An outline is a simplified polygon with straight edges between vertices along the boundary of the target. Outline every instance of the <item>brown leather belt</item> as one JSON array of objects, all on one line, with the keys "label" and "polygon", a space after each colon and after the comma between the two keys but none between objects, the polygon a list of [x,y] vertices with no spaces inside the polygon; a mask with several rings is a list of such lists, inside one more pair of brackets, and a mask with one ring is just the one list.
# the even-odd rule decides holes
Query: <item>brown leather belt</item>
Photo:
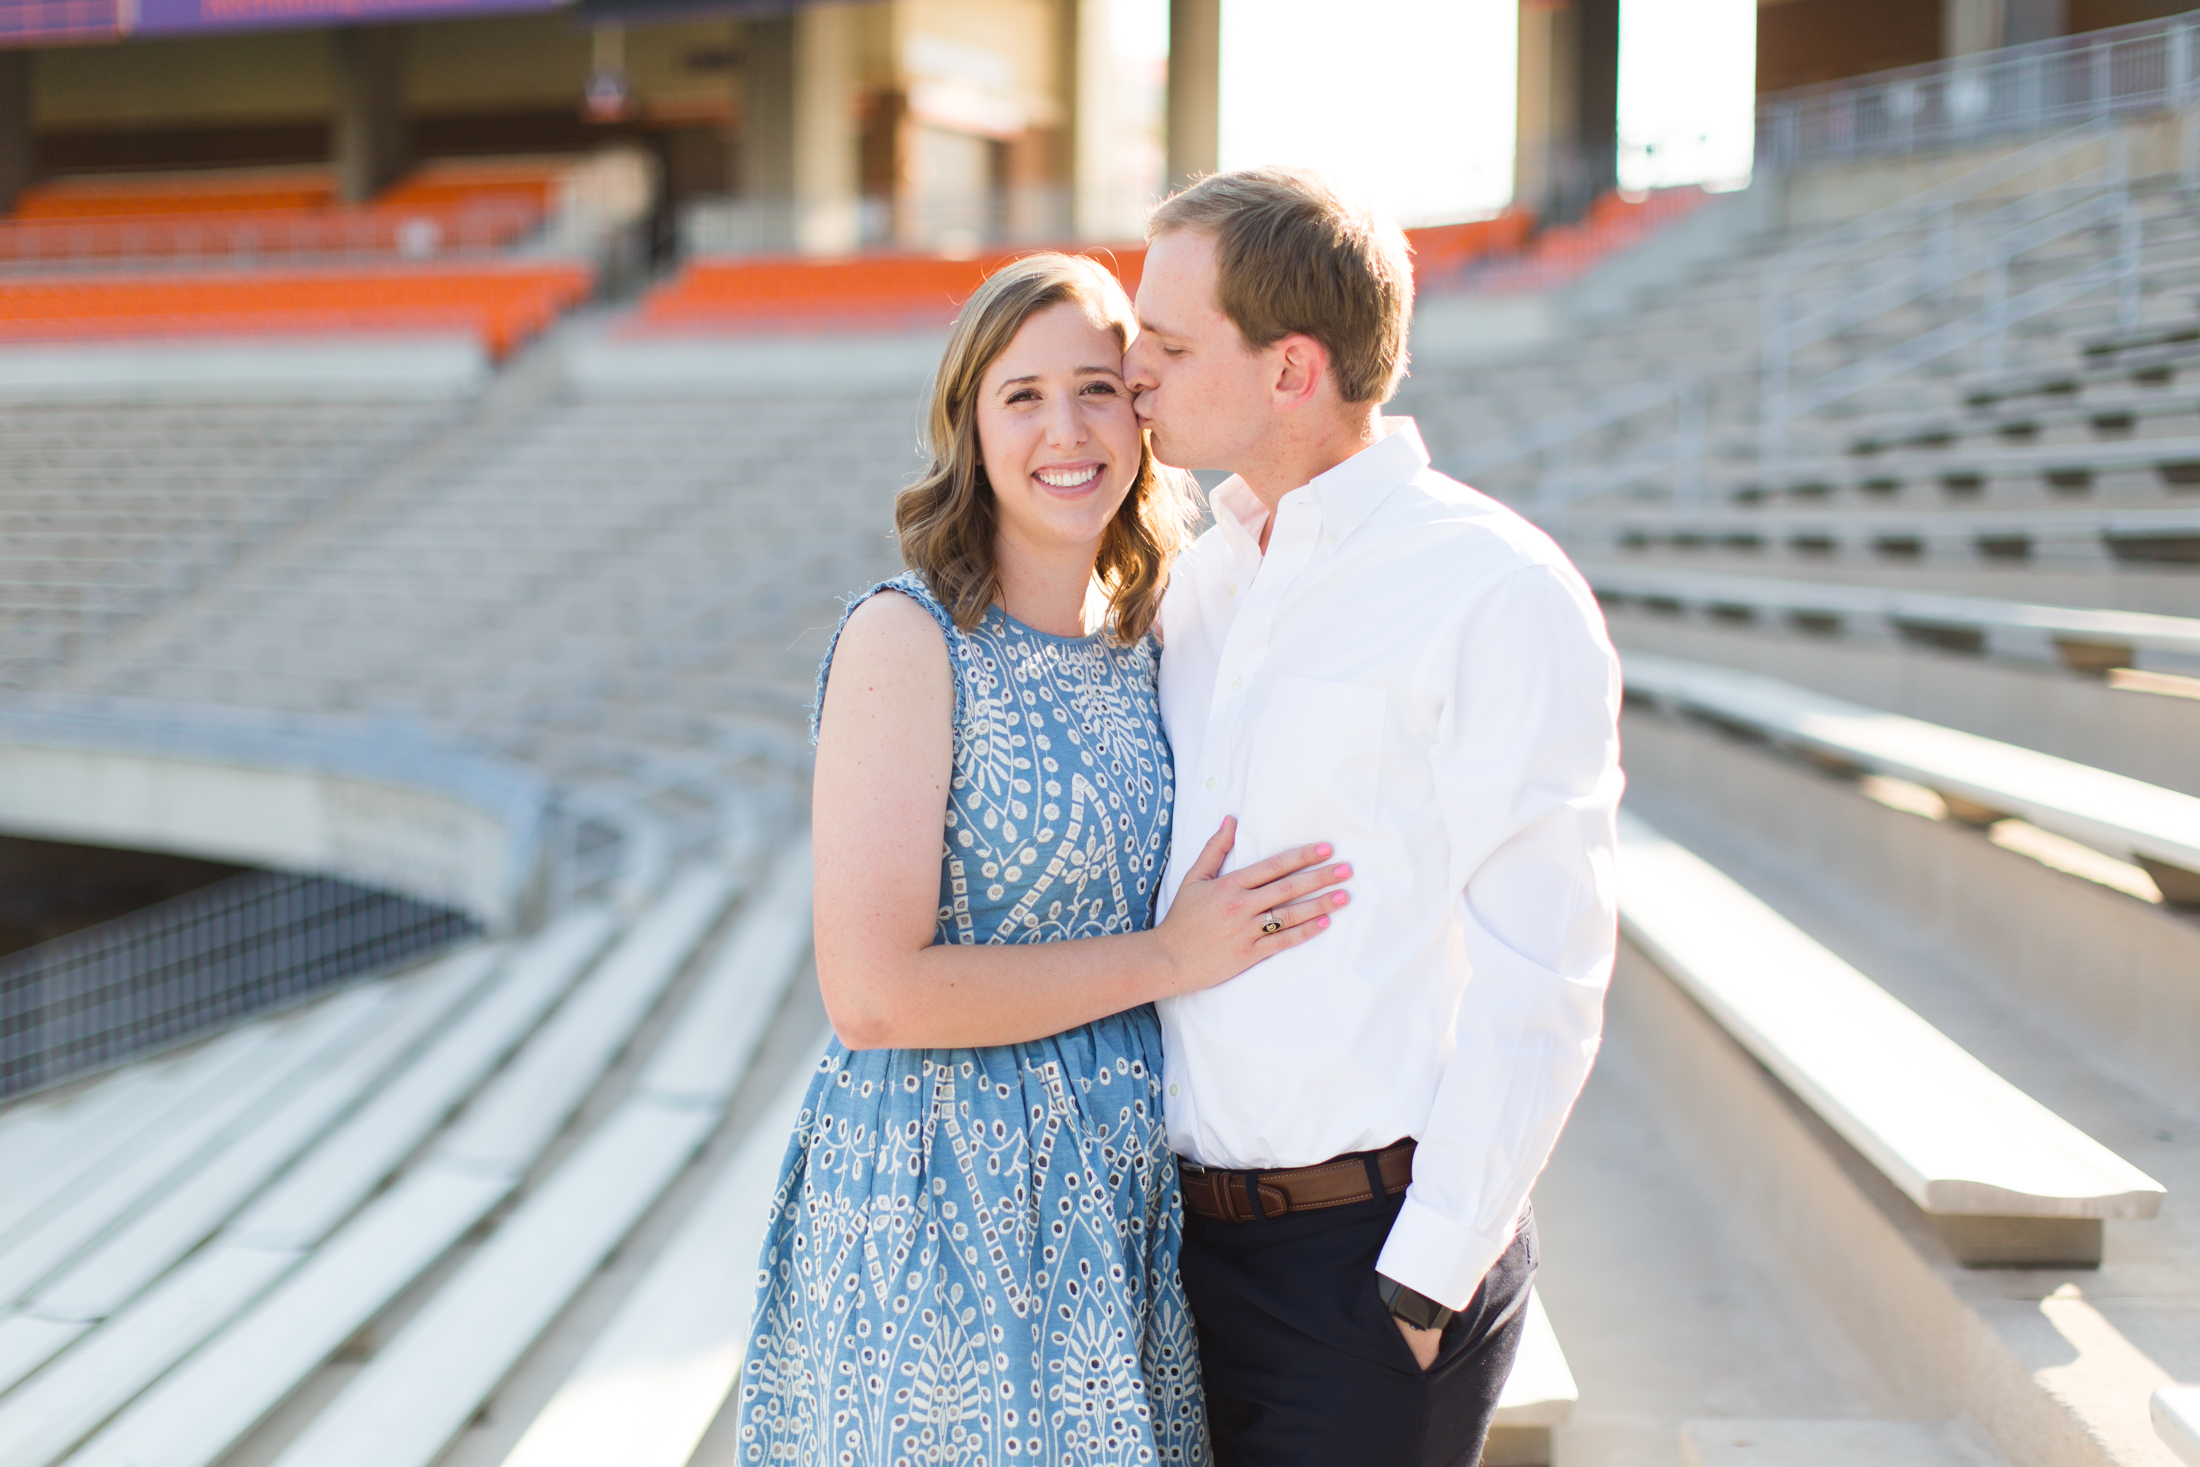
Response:
[{"label": "brown leather belt", "polygon": [[1184,1208],[1200,1217],[1227,1222],[1248,1222],[1258,1217],[1273,1219],[1292,1213],[1366,1202],[1374,1198],[1369,1163],[1380,1177],[1384,1195],[1397,1195],[1410,1185],[1415,1142],[1410,1137],[1376,1152],[1352,1154],[1335,1160],[1301,1168],[1260,1171],[1210,1169],[1179,1157],[1179,1167]]}]

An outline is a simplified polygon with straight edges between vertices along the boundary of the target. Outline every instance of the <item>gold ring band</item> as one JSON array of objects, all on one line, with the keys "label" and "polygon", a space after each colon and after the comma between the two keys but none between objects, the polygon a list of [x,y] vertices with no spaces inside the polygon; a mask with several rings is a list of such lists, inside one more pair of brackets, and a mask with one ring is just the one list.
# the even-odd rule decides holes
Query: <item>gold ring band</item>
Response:
[{"label": "gold ring band", "polygon": [[1266,935],[1272,935],[1282,930],[1283,925],[1280,920],[1271,913],[1261,925],[1261,932]]}]

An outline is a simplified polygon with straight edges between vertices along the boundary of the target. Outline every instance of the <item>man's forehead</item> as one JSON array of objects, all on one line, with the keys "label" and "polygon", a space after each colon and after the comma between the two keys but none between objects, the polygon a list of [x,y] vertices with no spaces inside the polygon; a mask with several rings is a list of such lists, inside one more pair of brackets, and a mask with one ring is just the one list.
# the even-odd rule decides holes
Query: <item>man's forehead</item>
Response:
[{"label": "man's forehead", "polygon": [[[1151,319],[1150,308],[1162,308],[1174,318],[1206,308],[1202,314],[1219,312],[1212,281],[1215,267],[1213,236],[1201,231],[1177,229],[1156,236],[1150,241],[1137,298],[1144,324],[1153,329],[1168,329],[1170,322]],[[1176,320],[1176,324],[1190,326],[1191,320]]]}]

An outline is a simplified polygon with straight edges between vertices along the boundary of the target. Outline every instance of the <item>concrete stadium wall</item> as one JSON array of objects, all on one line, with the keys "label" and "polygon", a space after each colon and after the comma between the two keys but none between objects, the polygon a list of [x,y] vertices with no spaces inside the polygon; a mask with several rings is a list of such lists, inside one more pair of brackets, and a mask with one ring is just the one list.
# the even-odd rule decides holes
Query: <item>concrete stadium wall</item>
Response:
[{"label": "concrete stadium wall", "polygon": [[434,743],[418,733],[184,710],[17,699],[0,711],[0,833],[164,852],[336,875],[465,910],[492,933],[530,925],[539,897],[549,789],[531,775]]},{"label": "concrete stadium wall", "polygon": [[[1804,168],[1776,182],[1779,196],[1772,217],[1790,228],[1838,223],[1891,205],[2040,141],[2039,137],[2022,137],[1991,146],[1900,157],[1869,159]],[[2155,113],[2123,124],[2119,130],[2129,147],[2129,166],[2134,177],[2171,173],[2193,168],[2200,115],[2189,109],[2181,113]],[[2001,192],[2013,195],[2080,176],[2100,166],[2109,154],[2105,148],[2083,150],[2020,179]]]}]

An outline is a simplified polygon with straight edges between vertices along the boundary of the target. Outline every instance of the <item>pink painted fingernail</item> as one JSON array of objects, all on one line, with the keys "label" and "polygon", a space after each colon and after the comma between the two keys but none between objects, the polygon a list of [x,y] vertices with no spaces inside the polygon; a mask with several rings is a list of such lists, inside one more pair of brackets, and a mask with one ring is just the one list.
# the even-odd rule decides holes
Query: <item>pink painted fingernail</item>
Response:
[{"label": "pink painted fingernail", "polygon": [[1340,892],[1333,895],[1333,903],[1340,906],[1349,902],[1349,894]]},{"label": "pink painted fingernail", "polygon": [[1317,919],[1317,926],[1321,928],[1325,928],[1330,925],[1330,918],[1326,916],[1322,916]]},{"label": "pink painted fingernail", "polygon": [[1350,877],[1352,871],[1349,865],[1341,865],[1336,867],[1333,873],[1336,879],[1344,879]]}]

